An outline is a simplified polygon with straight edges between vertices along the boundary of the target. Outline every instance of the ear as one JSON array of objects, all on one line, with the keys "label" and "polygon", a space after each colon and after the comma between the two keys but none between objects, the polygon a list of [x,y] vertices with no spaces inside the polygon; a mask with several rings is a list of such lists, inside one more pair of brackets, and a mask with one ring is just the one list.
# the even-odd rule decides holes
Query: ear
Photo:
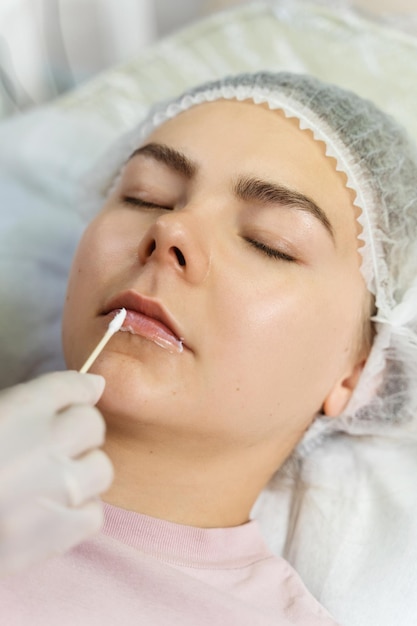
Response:
[{"label": "ear", "polygon": [[324,414],[329,417],[338,417],[342,412],[348,403],[362,372],[366,361],[364,360],[355,365],[353,369],[349,374],[338,381],[331,390],[324,401],[322,409]]}]

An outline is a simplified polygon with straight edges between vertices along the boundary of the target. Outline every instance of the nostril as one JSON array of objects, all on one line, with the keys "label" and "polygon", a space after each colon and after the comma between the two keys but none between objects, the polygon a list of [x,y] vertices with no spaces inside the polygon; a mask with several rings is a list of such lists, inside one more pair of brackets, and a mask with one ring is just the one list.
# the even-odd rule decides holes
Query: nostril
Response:
[{"label": "nostril", "polygon": [[175,247],[173,247],[173,250],[177,258],[178,262],[180,266],[185,266],[186,264],[185,258],[179,248]]},{"label": "nostril", "polygon": [[152,240],[149,245],[148,248],[147,252],[147,256],[151,256],[155,249],[156,249],[156,245],[155,240]]}]

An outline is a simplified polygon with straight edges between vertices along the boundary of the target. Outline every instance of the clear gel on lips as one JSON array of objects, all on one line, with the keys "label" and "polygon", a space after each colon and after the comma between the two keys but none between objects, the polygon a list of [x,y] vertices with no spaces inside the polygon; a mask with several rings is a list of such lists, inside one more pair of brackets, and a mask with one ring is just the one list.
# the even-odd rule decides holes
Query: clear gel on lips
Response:
[{"label": "clear gel on lips", "polygon": [[120,331],[127,332],[141,336],[146,339],[153,342],[160,347],[167,350],[171,353],[179,353],[183,352],[183,340],[178,338],[161,323],[146,316],[132,311],[128,311],[125,321]]}]

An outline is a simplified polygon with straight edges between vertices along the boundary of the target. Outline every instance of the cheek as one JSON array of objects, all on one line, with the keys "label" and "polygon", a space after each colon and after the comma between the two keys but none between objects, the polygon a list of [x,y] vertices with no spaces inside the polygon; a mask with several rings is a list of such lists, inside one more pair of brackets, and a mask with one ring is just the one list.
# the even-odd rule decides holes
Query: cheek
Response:
[{"label": "cheek", "polygon": [[[223,289],[224,297],[212,298],[218,305],[212,312],[213,323],[217,330],[216,350],[227,350],[230,346],[230,353],[249,357],[251,354],[259,358],[268,360],[274,355],[279,361],[284,355],[289,359],[293,354],[295,359],[308,358],[310,349],[321,347],[324,354],[328,356],[335,344],[344,343],[343,337],[347,337],[349,333],[346,328],[350,314],[346,306],[335,297],[332,290],[328,286],[313,281],[300,281],[278,280],[276,285],[253,285],[252,289],[239,291],[231,285]],[[234,284],[247,286],[243,280],[236,280]],[[233,345],[240,347],[234,350]]]},{"label": "cheek", "polygon": [[124,240],[117,234],[117,225],[113,225],[106,219],[100,216],[87,227],[80,242],[73,260],[68,283],[62,323],[62,335],[65,358],[69,367],[77,367],[88,349],[98,339],[97,332],[90,326],[103,303],[103,295],[111,293],[112,284],[117,284],[117,277],[121,272],[123,246],[119,243]]},{"label": "cheek", "polygon": [[80,242],[74,258],[69,279],[68,294],[71,298],[73,293],[77,293],[77,298],[84,295],[88,299],[102,287],[104,282],[111,283],[114,276],[118,275],[135,252],[134,245],[138,242],[131,237],[135,230],[127,220],[115,219],[115,215],[111,213],[102,213],[86,229]]},{"label": "cheek", "polygon": [[309,419],[319,410],[326,395],[346,363],[350,342],[355,326],[353,309],[336,297],[330,284],[315,283],[311,281],[295,285],[289,281],[264,290],[258,285],[250,294],[234,290],[231,285],[220,307],[213,314],[216,341],[206,346],[211,355],[209,360],[214,366],[211,372],[205,372],[208,381],[213,376],[215,380],[210,387],[219,389],[218,397],[230,399],[229,413],[233,413],[233,404],[237,409],[241,418],[245,415],[260,427],[263,417],[271,422],[271,415],[285,419]]},{"label": "cheek", "polygon": [[100,246],[100,241],[103,241],[101,229],[94,229],[92,224],[85,232],[80,242],[74,257],[68,282],[66,307],[73,310],[77,307],[83,308],[83,303],[91,298],[91,292],[97,284],[101,283],[103,270],[106,266],[103,262],[103,250],[104,246]]}]

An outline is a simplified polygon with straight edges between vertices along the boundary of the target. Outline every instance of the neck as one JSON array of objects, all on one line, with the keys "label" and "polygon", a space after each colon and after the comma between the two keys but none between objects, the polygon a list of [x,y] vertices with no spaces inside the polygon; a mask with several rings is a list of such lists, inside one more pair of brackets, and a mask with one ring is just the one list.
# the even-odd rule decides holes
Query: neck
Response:
[{"label": "neck", "polygon": [[112,460],[115,470],[115,478],[111,488],[101,497],[107,503],[154,517],[181,524],[204,528],[238,526],[248,521],[251,509],[258,495],[278,466],[275,448],[272,463],[265,463],[265,451],[257,447],[241,449],[233,448],[219,449],[218,442],[209,443],[193,440],[189,435],[181,436],[147,426],[134,434],[119,431],[108,426],[106,440],[103,449]]}]

